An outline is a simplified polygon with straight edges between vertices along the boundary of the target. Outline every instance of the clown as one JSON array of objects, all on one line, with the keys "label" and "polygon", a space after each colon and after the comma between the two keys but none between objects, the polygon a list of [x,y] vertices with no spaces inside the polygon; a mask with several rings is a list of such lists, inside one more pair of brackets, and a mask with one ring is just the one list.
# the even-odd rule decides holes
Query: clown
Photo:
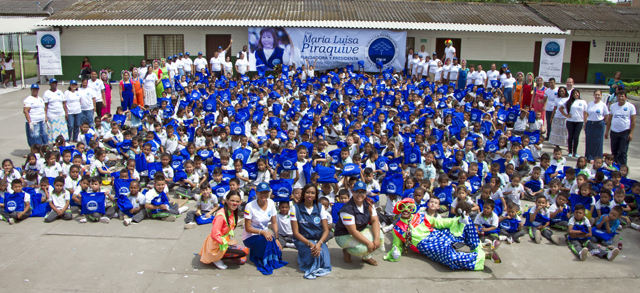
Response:
[{"label": "clown", "polygon": [[[414,200],[410,198],[406,198],[396,204],[393,213],[402,215],[394,228],[393,247],[383,259],[394,262],[399,260],[402,252],[406,252],[407,248],[425,255],[435,261],[448,266],[453,270],[465,269],[472,270],[483,270],[485,259],[491,259],[496,263],[500,263],[500,258],[493,248],[485,248],[481,247],[477,233],[465,212],[462,217],[445,219],[435,218],[414,213],[416,206]],[[470,253],[456,251],[452,245],[462,241],[472,249]]]},{"label": "clown", "polygon": [[446,61],[446,59],[453,60],[454,57],[457,57],[456,50],[451,39],[447,39],[445,42],[445,46],[444,54],[441,60]]}]

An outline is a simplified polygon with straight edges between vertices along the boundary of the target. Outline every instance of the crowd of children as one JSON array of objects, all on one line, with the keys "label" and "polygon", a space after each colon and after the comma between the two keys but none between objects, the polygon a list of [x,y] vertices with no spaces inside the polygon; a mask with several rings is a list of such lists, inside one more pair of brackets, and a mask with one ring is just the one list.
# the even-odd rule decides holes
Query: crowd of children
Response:
[{"label": "crowd of children", "polygon": [[[59,136],[54,145],[33,145],[24,165],[16,167],[11,160],[3,160],[0,184],[3,199],[0,214],[10,225],[36,215],[48,222],[73,219],[72,208],[77,205],[78,221],[106,222],[119,217],[126,226],[149,218],[173,221],[188,209],[170,201],[168,194],[197,201],[195,209],[184,214],[186,229],[209,223],[229,191],[238,192],[245,204],[255,198],[255,186],[263,182],[269,183],[274,201],[279,203],[278,238],[283,247],[293,247],[288,213],[291,201],[297,201],[303,186],[310,183],[317,185],[321,192],[320,202],[331,215],[329,223],[337,223],[340,209],[351,197],[354,183],[360,179],[366,184],[368,199],[376,206],[385,233],[391,231],[398,218],[393,212],[394,204],[404,198],[413,198],[417,207],[415,213],[436,217],[470,216],[482,240],[496,247],[503,241],[519,243],[526,233],[538,244],[542,237],[556,244],[562,243],[557,234],[567,235],[567,242],[581,260],[590,254],[613,260],[619,251],[613,245],[617,231],[623,227],[640,228],[632,219],[639,214],[640,183],[628,178],[628,167],[615,164],[610,154],[590,164],[581,156],[573,167],[564,157],[561,148],[556,148],[551,155],[542,151],[543,140],[540,132],[545,130],[540,112],[506,103],[498,83],[492,82],[487,89],[471,84],[464,90],[428,80],[406,79],[400,71],[382,70],[378,76],[354,72],[352,66],[319,74],[309,68],[285,67],[274,75],[217,79],[203,72],[171,85],[167,83],[156,108],[136,105],[126,112],[119,106],[115,114],[82,123],[79,135],[68,142]],[[522,199],[534,202],[533,207],[523,206]],[[386,197],[386,206],[380,206],[380,197]]]}]

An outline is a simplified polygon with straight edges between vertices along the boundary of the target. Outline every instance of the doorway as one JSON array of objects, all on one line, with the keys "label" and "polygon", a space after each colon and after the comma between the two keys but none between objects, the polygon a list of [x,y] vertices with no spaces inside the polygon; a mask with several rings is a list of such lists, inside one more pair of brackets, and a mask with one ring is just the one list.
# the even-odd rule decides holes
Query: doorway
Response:
[{"label": "doorway", "polygon": [[[222,46],[224,50],[229,44],[231,39],[231,35],[230,34],[228,35],[206,35],[206,54],[205,59],[206,57],[208,61],[209,60],[214,56],[214,53],[218,51],[218,46]],[[232,53],[230,52],[226,53],[232,55]]]},{"label": "doorway", "polygon": [[587,74],[589,61],[590,47],[591,43],[588,41],[585,42],[581,41],[573,41],[572,45],[570,63],[570,68],[569,77],[573,78],[574,83],[586,83],[587,79]]},{"label": "doorway", "polygon": [[539,76],[540,58],[541,52],[541,48],[542,42],[540,41],[536,41],[538,42],[535,42],[534,52],[533,65],[533,73],[535,77]]},{"label": "doorway", "polygon": [[[437,58],[441,58],[445,55],[444,51],[446,47],[445,42],[445,41],[449,39],[450,38],[436,38],[436,48]],[[457,39],[451,38],[453,44],[452,45],[456,50],[456,58],[457,56],[459,62],[462,60],[461,57],[462,56],[461,51],[461,39]],[[441,60],[444,64],[445,60]]]}]

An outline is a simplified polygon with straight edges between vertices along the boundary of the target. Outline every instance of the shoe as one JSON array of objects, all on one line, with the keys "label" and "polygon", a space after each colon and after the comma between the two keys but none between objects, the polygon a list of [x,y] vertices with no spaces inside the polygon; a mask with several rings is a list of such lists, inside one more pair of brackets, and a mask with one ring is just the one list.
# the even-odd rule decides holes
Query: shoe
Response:
[{"label": "shoe", "polygon": [[485,239],[485,242],[484,240],[483,246],[487,246],[491,247],[493,244],[491,240],[489,239]]},{"label": "shoe", "polygon": [[385,234],[389,232],[393,229],[393,225],[389,225],[387,226],[382,228],[382,232]]},{"label": "shoe", "polygon": [[15,219],[13,218],[9,218],[8,221],[9,225],[11,225],[15,224]]},{"label": "shoe", "polygon": [[181,206],[178,210],[179,213],[181,214],[187,211],[189,208],[188,206],[183,206],[182,208]]},{"label": "shoe", "polygon": [[124,219],[123,222],[125,226],[129,226],[132,222],[132,219],[130,218],[126,218],[128,219]]},{"label": "shoe", "polygon": [[512,244],[514,241],[513,236],[512,238],[511,236],[507,238],[507,242],[508,244]]},{"label": "shoe", "polygon": [[534,233],[534,240],[537,244],[541,243],[541,234],[540,230],[538,230],[536,229]]},{"label": "shoe", "polygon": [[193,229],[193,228],[197,227],[197,224],[195,222],[192,222],[185,224],[184,229]]},{"label": "shoe", "polygon": [[559,238],[555,235],[551,235],[551,242],[552,242],[557,245],[561,245],[560,244]]},{"label": "shoe", "polygon": [[483,248],[483,249],[485,253],[485,259],[490,259],[495,263],[501,263],[501,259],[497,253],[493,249],[487,248]]},{"label": "shoe", "polygon": [[499,240],[502,241],[507,241],[508,239],[508,237],[503,235],[498,236]]},{"label": "shoe", "polygon": [[607,255],[607,259],[610,261],[612,261],[616,258],[619,253],[619,249],[617,248],[612,249],[614,250],[609,251]]},{"label": "shoe", "polygon": [[162,218],[163,221],[174,222],[175,222],[176,218],[174,215],[170,215],[170,216]]},{"label": "shoe", "polygon": [[110,219],[107,217],[101,217],[99,220],[99,222],[107,224],[110,223]]},{"label": "shoe", "polygon": [[286,248],[290,248],[295,249],[295,245],[292,243],[286,243],[285,246]]},{"label": "shoe", "polygon": [[87,223],[87,219],[83,217],[84,218],[81,218],[77,221],[80,223]]},{"label": "shoe", "polygon": [[494,240],[492,243],[492,248],[495,250],[499,249],[498,248],[502,242],[499,240]]},{"label": "shoe", "polygon": [[589,252],[587,248],[583,248],[579,253],[579,258],[581,261],[585,261],[587,258],[589,254]]},{"label": "shoe", "polygon": [[219,269],[223,270],[227,269],[227,267],[223,262],[222,260],[218,260],[218,261],[213,262],[215,266]]}]

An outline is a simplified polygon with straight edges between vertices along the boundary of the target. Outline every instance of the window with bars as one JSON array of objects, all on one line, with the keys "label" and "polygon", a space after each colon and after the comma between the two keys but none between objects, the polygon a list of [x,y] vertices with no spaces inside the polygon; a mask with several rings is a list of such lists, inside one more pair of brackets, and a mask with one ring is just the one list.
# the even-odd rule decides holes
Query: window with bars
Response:
[{"label": "window with bars", "polygon": [[184,36],[180,34],[181,35],[144,35],[145,59],[150,60],[165,58],[171,55],[175,55],[179,53],[184,52]]},{"label": "window with bars", "polygon": [[414,46],[415,48],[415,38],[413,37],[407,37],[406,42],[406,49],[408,53],[409,51],[409,49],[414,49],[414,52],[416,52]]},{"label": "window with bars", "polygon": [[[632,57],[640,58],[640,42],[609,41],[605,42],[605,52],[603,61],[607,63],[628,63],[636,58]],[[636,59],[636,64],[638,60]]]}]

